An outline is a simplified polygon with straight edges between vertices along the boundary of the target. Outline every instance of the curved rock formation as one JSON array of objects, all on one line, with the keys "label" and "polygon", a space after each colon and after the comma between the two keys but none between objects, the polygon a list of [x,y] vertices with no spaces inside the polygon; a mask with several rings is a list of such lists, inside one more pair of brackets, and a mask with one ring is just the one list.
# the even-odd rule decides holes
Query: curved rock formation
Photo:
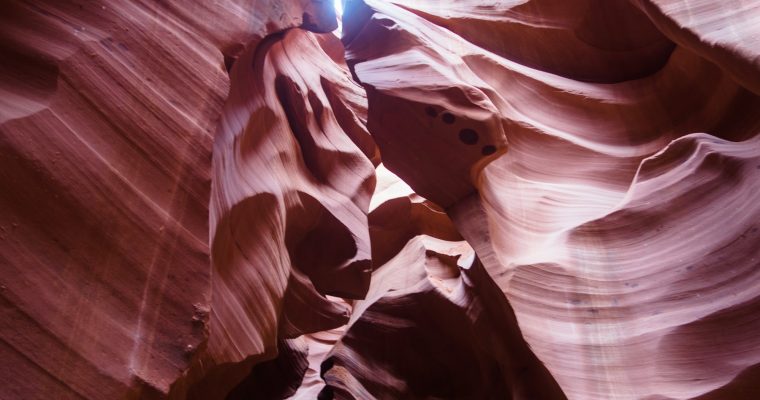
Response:
[{"label": "curved rock formation", "polygon": [[[478,3],[461,1],[444,7],[425,2],[353,2],[346,37],[348,61],[369,95],[368,125],[381,150],[386,165],[426,197],[445,206],[462,235],[473,247],[514,308],[524,336],[570,399],[691,398],[714,392],[756,367],[758,340],[743,329],[754,326],[758,291],[753,279],[758,266],[757,203],[753,190],[760,182],[757,165],[760,103],[750,78],[740,72],[757,59],[757,52],[736,50],[742,37],[753,37],[754,26],[732,25],[734,12],[682,4],[658,9],[665,17],[640,4],[654,22],[623,2],[605,2],[605,7],[577,7],[550,1]],[[697,29],[720,28],[742,30],[722,37],[714,51],[665,29],[659,18],[680,20],[689,11]],[[491,145],[505,150],[485,159],[476,150]],[[718,326],[734,331],[716,346],[701,347],[721,336]],[[555,51],[530,53],[529,48],[560,44]],[[386,123],[399,108],[404,114],[403,124]],[[555,54],[582,54],[585,50],[599,56],[552,58]],[[602,58],[614,43],[618,62]],[[600,17],[616,28],[593,25]],[[757,17],[757,8],[736,8]],[[606,37],[594,36],[594,29],[612,33]],[[626,69],[604,68],[625,61]],[[389,43],[385,46],[367,46],[371,41]],[[456,156],[464,165],[447,162]],[[552,36],[556,42],[537,42]]]},{"label": "curved rock formation", "polygon": [[[357,303],[345,334],[322,364],[322,372],[327,385],[323,392],[332,393],[338,398],[530,398],[560,399],[564,397],[559,387],[524,342],[511,309],[480,263],[474,260],[471,248],[464,242],[449,242],[422,235],[411,239],[398,255],[373,273],[373,283],[366,300]],[[458,256],[463,267],[456,265]]]},{"label": "curved rock formation", "polygon": [[[233,85],[215,141],[211,212],[212,289],[211,325],[205,369],[214,364],[258,362],[276,356],[278,340],[338,327],[347,321],[349,310],[324,295],[363,298],[369,285],[370,249],[367,211],[374,184],[374,167],[370,160],[376,151],[361,121],[365,110],[359,87],[351,81],[347,68],[331,57],[340,41],[330,34],[319,37],[302,30],[291,30],[245,52],[236,62],[231,75]],[[341,122],[349,124],[344,132]]]},{"label": "curved rock formation", "polygon": [[753,399],[760,397],[760,279],[760,4],[750,0],[461,0],[346,0],[342,40],[330,32],[338,26],[330,0],[175,2],[72,2],[30,0],[5,3],[0,20],[0,327],[0,399],[249,399],[497,398],[512,399]]},{"label": "curved rock formation", "polygon": [[212,140],[229,86],[224,60],[231,62],[244,45],[254,46],[266,35],[303,24],[305,12],[321,30],[331,30],[335,24],[322,2],[235,1],[189,4],[166,2],[66,2],[42,0],[4,3],[0,21],[0,219],[0,359],[0,399],[135,398],[163,397],[205,344],[212,292],[208,244],[208,211]]}]

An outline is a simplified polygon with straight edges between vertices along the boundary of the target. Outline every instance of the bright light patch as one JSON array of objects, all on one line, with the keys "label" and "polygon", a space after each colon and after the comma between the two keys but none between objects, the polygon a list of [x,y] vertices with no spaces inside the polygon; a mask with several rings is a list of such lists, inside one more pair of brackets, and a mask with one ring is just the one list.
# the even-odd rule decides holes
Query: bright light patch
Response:
[{"label": "bright light patch", "polygon": [[342,26],[343,4],[343,0],[333,0],[337,18],[338,26],[338,28],[333,32],[336,36],[340,37],[342,34]]}]

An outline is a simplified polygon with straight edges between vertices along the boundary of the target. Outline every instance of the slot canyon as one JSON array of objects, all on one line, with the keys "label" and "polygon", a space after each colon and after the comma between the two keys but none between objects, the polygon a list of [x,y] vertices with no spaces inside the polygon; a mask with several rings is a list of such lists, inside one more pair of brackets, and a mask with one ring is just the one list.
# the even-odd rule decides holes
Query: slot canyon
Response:
[{"label": "slot canyon", "polygon": [[760,0],[5,0],[0,11],[0,400],[101,399],[243,400],[252,399],[760,400]]}]

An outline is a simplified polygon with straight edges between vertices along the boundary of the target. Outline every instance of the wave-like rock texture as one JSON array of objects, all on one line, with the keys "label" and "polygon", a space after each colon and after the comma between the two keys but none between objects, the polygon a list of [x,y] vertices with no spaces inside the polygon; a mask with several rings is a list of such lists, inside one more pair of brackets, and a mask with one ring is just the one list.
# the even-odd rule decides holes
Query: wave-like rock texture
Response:
[{"label": "wave-like rock texture", "polygon": [[207,336],[212,286],[209,258],[208,212],[213,138],[230,84],[224,63],[231,64],[244,46],[253,46],[269,34],[300,25],[323,31],[334,29],[333,7],[318,2],[225,0],[212,2],[100,1],[71,2],[43,1],[4,1],[0,19],[0,287],[0,399],[115,399],[164,397],[203,347]]},{"label": "wave-like rock texture", "polygon": [[[758,186],[760,182],[760,99],[757,95],[758,59],[756,24],[760,10],[754,2],[669,1],[536,1],[456,2],[366,0],[349,2],[345,17],[347,61],[367,91],[369,106],[368,127],[379,145],[385,165],[423,196],[443,206],[514,309],[523,335],[570,399],[619,399],[756,398],[760,386],[752,381],[760,364],[758,325],[760,247]],[[391,375],[385,384],[398,387]]]},{"label": "wave-like rock texture", "polygon": [[[492,281],[468,244],[462,239],[444,212],[436,205],[416,194],[398,178],[381,165],[377,170],[378,184],[372,199],[369,217],[372,245],[380,244],[379,257],[390,258],[381,265],[375,265],[366,299],[354,302],[350,319],[337,338],[333,335],[329,351],[320,355],[318,370],[326,385],[310,386],[309,398],[371,399],[381,398],[563,398],[561,390],[548,371],[531,351],[521,334],[514,313],[500,289]],[[404,240],[387,240],[393,236]]]},{"label": "wave-like rock texture", "polygon": [[[356,299],[364,297],[369,286],[371,255],[367,213],[375,182],[374,166],[370,158],[376,158],[376,148],[364,126],[366,103],[360,86],[353,82],[342,58],[342,45],[333,34],[317,35],[298,29],[273,36],[243,53],[232,68],[232,88],[214,144],[214,170],[210,213],[212,276],[211,330],[202,373],[207,381],[202,387],[218,387],[218,382],[245,372],[255,363],[276,357],[279,341],[339,327],[347,322],[351,310],[346,304],[325,296]],[[212,371],[209,365],[220,365],[218,371]]]},{"label": "wave-like rock texture", "polygon": [[342,41],[330,33],[337,25],[330,0],[174,2],[145,0],[76,2],[29,0],[4,3],[0,28],[0,399],[309,399],[466,398],[543,399],[755,399],[760,397],[760,63],[760,5],[757,1],[671,0],[347,0]]},{"label": "wave-like rock texture", "polygon": [[415,237],[391,260],[373,272],[373,280],[367,299],[356,303],[352,317],[345,334],[322,363],[321,371],[327,385],[321,393],[347,399],[404,398],[563,398],[561,390],[549,373],[528,347],[521,335],[514,314],[499,289],[472,255],[472,249],[464,242],[450,242],[422,235]]}]

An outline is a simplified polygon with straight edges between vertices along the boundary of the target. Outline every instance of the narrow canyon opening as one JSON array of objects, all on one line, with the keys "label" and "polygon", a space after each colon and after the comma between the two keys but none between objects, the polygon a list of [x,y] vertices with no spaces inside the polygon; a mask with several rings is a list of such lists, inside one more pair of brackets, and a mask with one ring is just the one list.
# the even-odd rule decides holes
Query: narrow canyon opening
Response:
[{"label": "narrow canyon opening", "polygon": [[758,46],[760,7],[749,1],[605,0],[436,1],[432,0],[224,0],[192,3],[29,0],[9,3],[0,18],[0,73],[0,217],[0,399],[522,399],[632,400],[637,399],[754,400],[760,392],[760,319],[760,74]]},{"label": "narrow canyon opening", "polygon": [[[601,334],[592,321],[613,318],[635,295],[638,283],[624,282],[631,294],[584,294],[587,279],[628,280],[625,264],[614,263],[608,252],[619,244],[582,239],[614,228],[611,218],[636,204],[629,196],[649,178],[641,174],[656,164],[645,157],[692,128],[674,124],[674,106],[640,126],[624,113],[632,99],[646,108],[647,99],[637,92],[650,85],[669,85],[661,93],[680,94],[694,77],[675,75],[686,66],[697,75],[717,73],[710,61],[678,46],[657,28],[643,10],[626,3],[589,1],[587,10],[551,9],[547,1],[509,11],[527,20],[531,14],[550,19],[578,15],[569,37],[541,27],[518,27],[495,20],[484,20],[482,28],[466,23],[465,12],[457,6],[350,1],[346,4],[348,21],[331,34],[305,32],[296,28],[269,38],[244,57],[246,67],[232,73],[231,86],[245,89],[232,117],[245,104],[250,121],[233,129],[234,142],[226,140],[225,167],[241,168],[230,188],[274,193],[272,208],[244,225],[274,238],[268,255],[287,284],[279,287],[259,273],[251,292],[266,287],[280,302],[268,303],[277,325],[272,334],[256,343],[272,361],[260,362],[229,397],[245,399],[262,390],[262,373],[280,398],[558,398],[586,390],[568,381],[551,349],[555,339],[536,326],[537,299],[528,297],[544,276],[565,288],[537,303],[576,315],[553,325],[578,324],[579,343]],[[608,135],[571,130],[559,135],[549,126],[525,128],[537,118],[601,121],[596,115],[606,115]],[[530,38],[562,42],[587,56],[559,60],[549,52],[531,53],[509,44],[508,37]],[[514,102],[521,85],[556,87],[545,94],[546,108],[520,118]],[[523,203],[534,193],[540,198],[534,207],[552,215],[542,225],[523,225],[510,216],[513,199]],[[568,93],[614,88],[620,88],[621,104],[601,96],[582,105],[566,105]],[[707,113],[689,123],[713,127],[712,133],[729,140],[747,140],[750,130],[724,129]],[[614,160],[615,173],[586,169],[589,159],[601,166]],[[257,269],[258,251],[238,248],[251,264],[243,268]],[[561,218],[563,206],[584,204],[585,211]],[[619,270],[566,272],[596,264]],[[504,62],[501,56],[535,69],[527,72]],[[624,19],[616,28],[604,21],[612,15]],[[633,213],[629,223],[652,225]],[[336,16],[343,16],[342,2],[336,1]],[[670,145],[656,161],[675,151]],[[675,143],[703,140],[688,136]],[[543,168],[531,158],[546,158]],[[739,90],[739,99],[755,95]],[[281,186],[272,192],[272,178]],[[562,154],[577,150],[578,158]],[[261,241],[249,241],[257,249]]]}]

